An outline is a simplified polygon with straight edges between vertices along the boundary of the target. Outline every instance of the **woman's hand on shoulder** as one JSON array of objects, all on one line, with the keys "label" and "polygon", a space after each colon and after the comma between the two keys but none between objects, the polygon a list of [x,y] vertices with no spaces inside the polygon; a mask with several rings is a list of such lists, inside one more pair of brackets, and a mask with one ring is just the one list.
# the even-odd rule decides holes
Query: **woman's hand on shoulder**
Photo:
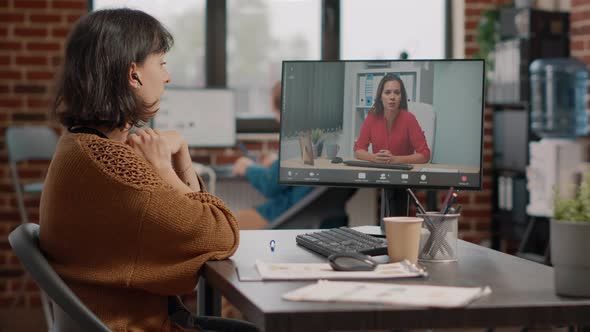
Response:
[{"label": "woman's hand on shoulder", "polygon": [[245,175],[247,168],[253,164],[255,162],[251,159],[246,157],[240,157],[234,164],[233,169],[233,173],[237,175],[241,176]]},{"label": "woman's hand on shoulder", "polygon": [[158,172],[165,171],[172,169],[171,156],[171,150],[167,141],[158,130],[153,130],[150,128],[145,129],[138,129],[135,134],[128,135],[127,144],[153,166]]},{"label": "woman's hand on shoulder", "polygon": [[161,134],[168,144],[170,148],[171,154],[174,155],[180,152],[182,152],[183,149],[187,149],[188,147],[187,143],[185,139],[181,134],[176,131],[162,131]]}]

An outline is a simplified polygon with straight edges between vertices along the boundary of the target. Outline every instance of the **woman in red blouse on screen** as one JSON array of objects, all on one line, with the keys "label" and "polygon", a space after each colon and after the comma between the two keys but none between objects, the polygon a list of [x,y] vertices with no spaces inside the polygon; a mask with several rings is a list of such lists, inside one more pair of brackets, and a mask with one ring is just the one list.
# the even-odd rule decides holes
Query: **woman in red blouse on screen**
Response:
[{"label": "woman in red blouse on screen", "polygon": [[[361,127],[360,134],[354,146],[355,158],[375,162],[397,164],[413,164],[426,163],[430,160],[431,154],[423,131],[414,115],[408,111],[406,90],[402,81],[397,75],[387,74],[382,79],[379,84],[374,103]],[[372,145],[372,152],[367,151],[370,144]]]}]

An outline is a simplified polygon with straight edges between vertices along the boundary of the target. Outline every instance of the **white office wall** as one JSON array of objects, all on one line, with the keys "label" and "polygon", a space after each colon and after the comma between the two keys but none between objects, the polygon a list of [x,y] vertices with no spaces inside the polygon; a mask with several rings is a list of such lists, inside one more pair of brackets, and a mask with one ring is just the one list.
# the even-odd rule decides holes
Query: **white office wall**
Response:
[{"label": "white office wall", "polygon": [[482,104],[483,100],[482,91],[482,66],[481,62],[449,61],[435,64],[434,83],[434,109],[436,113],[436,133],[435,137],[436,147],[432,161],[434,163],[458,165],[480,166],[481,156]]}]

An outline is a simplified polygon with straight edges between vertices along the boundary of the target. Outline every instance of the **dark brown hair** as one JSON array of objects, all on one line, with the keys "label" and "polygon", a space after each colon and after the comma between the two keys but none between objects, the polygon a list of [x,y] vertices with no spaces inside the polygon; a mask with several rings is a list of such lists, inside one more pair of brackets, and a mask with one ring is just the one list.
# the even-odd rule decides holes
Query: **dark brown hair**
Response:
[{"label": "dark brown hair", "polygon": [[126,8],[95,11],[81,18],[72,31],[67,42],[63,70],[57,85],[57,91],[53,111],[61,123],[68,128],[74,126],[103,126],[109,129],[124,128],[127,124],[138,125],[148,120],[153,113],[148,105],[136,95],[128,81],[128,74],[133,62],[140,66],[150,54],[166,53],[173,46],[173,37],[155,18],[141,11]]},{"label": "dark brown hair", "polygon": [[386,74],[381,80],[378,87],[375,98],[374,104],[375,114],[383,114],[384,110],[383,102],[382,102],[381,98],[384,88],[385,83],[389,81],[395,81],[399,82],[401,89],[401,94],[400,109],[405,109],[406,111],[408,107],[407,104],[407,95],[405,87],[403,82],[399,76],[392,74]]}]

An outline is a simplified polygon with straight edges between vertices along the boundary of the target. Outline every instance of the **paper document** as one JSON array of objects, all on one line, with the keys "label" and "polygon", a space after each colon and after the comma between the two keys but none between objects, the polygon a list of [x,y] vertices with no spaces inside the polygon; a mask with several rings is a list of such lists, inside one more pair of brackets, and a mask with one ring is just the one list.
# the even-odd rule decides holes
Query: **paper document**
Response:
[{"label": "paper document", "polygon": [[307,280],[330,279],[383,279],[413,277],[427,276],[427,274],[424,270],[419,268],[407,261],[397,263],[379,264],[375,270],[371,271],[335,271],[328,263],[272,263],[256,261],[256,266],[260,275],[263,280]]},{"label": "paper document", "polygon": [[317,283],[294,290],[283,295],[283,299],[293,301],[334,302],[373,303],[395,305],[420,306],[427,307],[458,307],[465,306],[475,300],[491,293],[491,289],[487,286],[470,288],[417,285],[405,285],[386,283],[353,282],[341,281],[326,281],[322,280]]}]

